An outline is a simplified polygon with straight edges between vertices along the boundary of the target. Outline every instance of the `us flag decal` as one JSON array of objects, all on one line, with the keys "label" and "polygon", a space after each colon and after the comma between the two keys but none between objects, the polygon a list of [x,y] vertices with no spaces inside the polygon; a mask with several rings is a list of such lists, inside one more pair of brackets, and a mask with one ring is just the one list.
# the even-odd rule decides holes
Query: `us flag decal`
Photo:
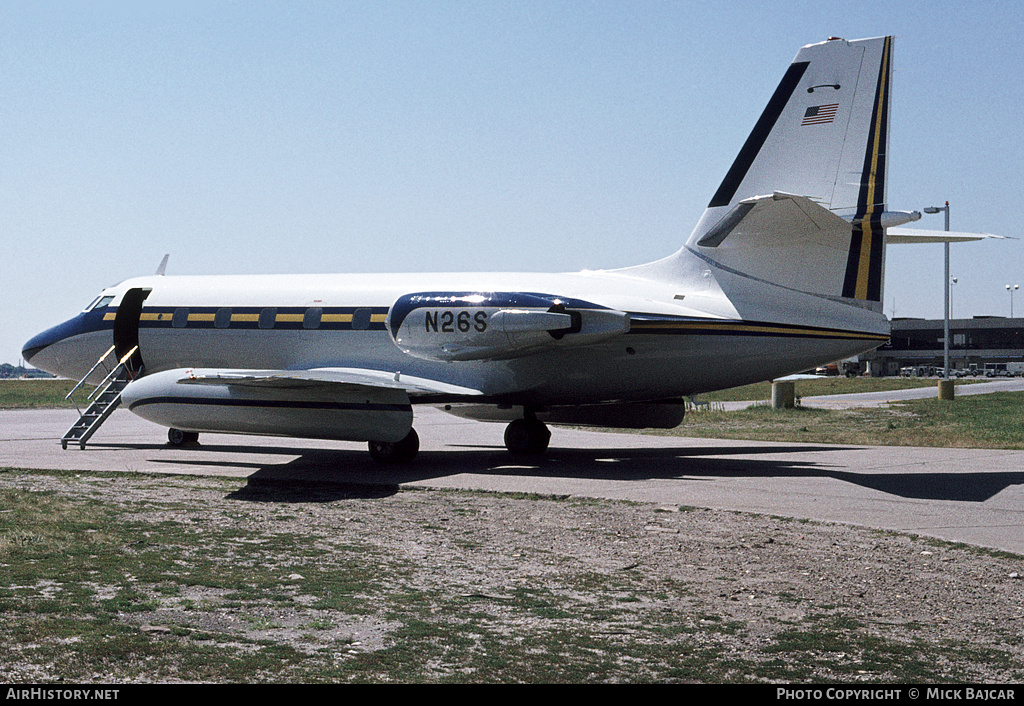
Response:
[{"label": "us flag decal", "polygon": [[828,104],[824,105],[807,107],[801,124],[804,126],[809,125],[831,123],[836,116],[838,108],[838,104]]}]

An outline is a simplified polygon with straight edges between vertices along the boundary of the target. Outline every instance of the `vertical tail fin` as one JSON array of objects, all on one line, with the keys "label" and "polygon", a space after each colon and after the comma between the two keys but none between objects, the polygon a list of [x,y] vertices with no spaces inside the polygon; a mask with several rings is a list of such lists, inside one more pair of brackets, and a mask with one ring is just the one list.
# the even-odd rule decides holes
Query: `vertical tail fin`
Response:
[{"label": "vertical tail fin", "polygon": [[891,71],[892,37],[852,41],[834,39],[800,49],[687,243],[687,249],[732,272],[816,294],[865,302],[870,308],[880,307],[884,261],[884,225],[897,225],[884,220]]}]

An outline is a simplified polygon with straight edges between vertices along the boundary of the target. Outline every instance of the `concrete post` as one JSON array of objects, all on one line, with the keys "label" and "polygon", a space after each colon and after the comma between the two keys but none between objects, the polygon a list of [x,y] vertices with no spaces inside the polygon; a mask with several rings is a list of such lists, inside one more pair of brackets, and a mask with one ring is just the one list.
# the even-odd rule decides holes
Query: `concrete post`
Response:
[{"label": "concrete post", "polygon": [[954,380],[948,379],[943,379],[938,381],[938,399],[943,400],[954,400]]},{"label": "concrete post", "polygon": [[772,407],[775,409],[791,409],[795,407],[795,383],[791,381],[773,381],[772,386]]}]

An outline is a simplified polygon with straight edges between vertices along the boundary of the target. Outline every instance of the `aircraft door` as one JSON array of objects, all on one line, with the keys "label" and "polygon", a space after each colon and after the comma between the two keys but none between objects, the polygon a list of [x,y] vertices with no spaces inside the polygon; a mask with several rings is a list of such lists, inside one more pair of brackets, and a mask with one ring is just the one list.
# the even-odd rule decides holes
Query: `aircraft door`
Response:
[{"label": "aircraft door", "polygon": [[[113,334],[116,355],[119,359],[128,353],[131,349],[139,344],[139,324],[144,301],[153,290],[149,289],[135,288],[127,291],[122,299],[115,316]],[[141,351],[136,351],[129,361],[129,368],[134,371],[141,370],[143,363]]]}]

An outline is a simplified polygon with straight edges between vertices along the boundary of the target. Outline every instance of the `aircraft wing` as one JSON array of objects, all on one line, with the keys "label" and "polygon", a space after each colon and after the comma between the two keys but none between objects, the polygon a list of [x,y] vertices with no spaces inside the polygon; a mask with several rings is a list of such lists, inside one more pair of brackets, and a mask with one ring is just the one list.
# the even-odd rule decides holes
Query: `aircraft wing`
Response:
[{"label": "aircraft wing", "polygon": [[199,369],[188,370],[176,381],[180,384],[199,385],[229,385],[238,387],[285,390],[353,391],[359,388],[377,388],[403,390],[411,397],[429,395],[480,396],[483,391],[429,379],[378,370],[355,368],[317,368],[304,370],[245,370]]},{"label": "aircraft wing", "polygon": [[427,379],[405,376],[400,373],[358,368],[324,368],[300,370],[271,370],[195,368],[167,370],[142,376],[129,383],[122,392],[122,400],[130,410],[142,417],[173,429],[358,441],[397,443],[410,437],[413,419],[412,402],[418,398],[422,403],[443,398],[481,399],[482,391]]},{"label": "aircraft wing", "polygon": [[886,229],[886,240],[888,244],[932,243],[947,242],[963,242],[987,239],[1015,239],[1002,236],[984,233],[973,233],[939,230],[931,230],[912,228],[896,228]]}]

